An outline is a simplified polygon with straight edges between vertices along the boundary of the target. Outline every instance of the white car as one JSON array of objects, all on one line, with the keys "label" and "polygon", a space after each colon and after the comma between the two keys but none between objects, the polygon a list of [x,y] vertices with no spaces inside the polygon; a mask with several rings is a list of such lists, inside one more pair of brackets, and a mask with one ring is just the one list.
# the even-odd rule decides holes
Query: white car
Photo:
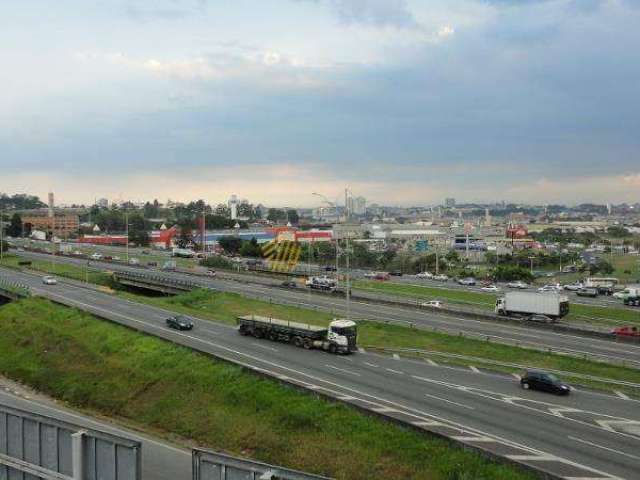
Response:
[{"label": "white car", "polygon": [[618,291],[620,292],[614,292],[611,296],[617,299],[621,299],[624,300],[628,295],[629,297],[629,293],[622,291]]},{"label": "white car", "polygon": [[103,257],[100,253],[96,252],[92,254],[90,258],[94,260],[101,260]]},{"label": "white car", "polygon": [[564,285],[563,289],[570,291],[577,291],[583,288],[583,284],[581,283],[575,283],[573,284],[568,284]]},{"label": "white car", "polygon": [[516,281],[514,282],[509,282],[507,285],[508,288],[525,289],[529,287],[530,286],[526,283],[521,281]]},{"label": "white car", "polygon": [[434,300],[430,301],[421,303],[422,308],[423,307],[436,308],[442,308],[444,307],[444,303],[442,301],[438,300]]},{"label": "white car", "polygon": [[426,272],[422,272],[415,275],[418,278],[424,278],[429,279],[433,278],[433,274],[425,271]]},{"label": "white car", "polygon": [[132,258],[129,260],[129,264],[132,265],[140,265],[140,261],[136,258]]},{"label": "white car", "polygon": [[118,256],[113,256],[112,259],[114,261],[119,261],[122,259]]},{"label": "white car", "polygon": [[538,292],[542,293],[551,292],[558,292],[562,290],[562,288],[558,285],[545,285],[545,286],[538,288]]},{"label": "white car", "polygon": [[501,290],[495,285],[490,285],[488,286],[482,287],[481,290],[487,292],[498,292]]},{"label": "white car", "polygon": [[443,281],[448,281],[449,279],[448,275],[440,274],[439,275],[435,275],[433,278],[434,280]]},{"label": "white car", "polygon": [[51,276],[44,276],[42,279],[43,284],[48,285],[56,285],[57,283],[57,281],[55,277]]}]

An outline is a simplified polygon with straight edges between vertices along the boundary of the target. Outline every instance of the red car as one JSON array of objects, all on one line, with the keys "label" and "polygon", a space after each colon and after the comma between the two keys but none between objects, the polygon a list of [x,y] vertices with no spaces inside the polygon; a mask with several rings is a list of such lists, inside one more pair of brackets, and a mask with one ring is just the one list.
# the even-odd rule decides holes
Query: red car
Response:
[{"label": "red car", "polygon": [[640,337],[640,329],[637,328],[639,327],[633,326],[626,326],[622,327],[619,327],[614,329],[611,333],[612,333],[618,336],[623,336]]}]

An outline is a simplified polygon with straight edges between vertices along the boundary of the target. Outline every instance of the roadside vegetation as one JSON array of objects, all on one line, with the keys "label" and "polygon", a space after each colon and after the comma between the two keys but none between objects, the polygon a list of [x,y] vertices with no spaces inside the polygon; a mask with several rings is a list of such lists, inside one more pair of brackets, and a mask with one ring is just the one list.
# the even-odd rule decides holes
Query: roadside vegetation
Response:
[{"label": "roadside vegetation", "polygon": [[184,438],[206,447],[340,479],[363,480],[396,478],[437,480],[484,479],[522,480],[535,478],[533,474],[488,460],[475,453],[455,447],[443,440],[429,437],[360,413],[347,406],[334,403],[246,372],[242,368],[221,362],[163,340],[132,331],[70,308],[59,306],[42,299],[34,298],[4,305],[0,319],[0,372],[77,407],[121,419],[140,428]]},{"label": "roadside vegetation", "polygon": [[[75,265],[65,264],[42,260],[28,260],[14,255],[10,255],[4,257],[0,264],[2,266],[16,270],[29,270],[76,280],[109,287],[113,286],[111,275],[103,271],[92,269],[88,267],[83,268]],[[31,261],[31,265],[20,265],[19,262]]]}]

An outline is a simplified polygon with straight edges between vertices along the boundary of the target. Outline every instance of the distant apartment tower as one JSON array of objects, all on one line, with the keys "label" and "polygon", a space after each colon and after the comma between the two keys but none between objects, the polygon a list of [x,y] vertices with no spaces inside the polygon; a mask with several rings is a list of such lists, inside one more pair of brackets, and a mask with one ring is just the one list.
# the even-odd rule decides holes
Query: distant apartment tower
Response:
[{"label": "distant apartment tower", "polygon": [[351,195],[348,199],[348,209],[351,215],[362,216],[366,215],[366,199],[360,196],[358,197],[351,197]]},{"label": "distant apartment tower", "polygon": [[96,201],[96,205],[101,208],[108,208],[109,203],[107,198],[101,198]]},{"label": "distant apartment tower", "polygon": [[232,220],[236,220],[238,217],[238,209],[239,201],[237,195],[233,194],[229,199],[228,202],[228,206],[230,210],[231,218]]},{"label": "distant apartment tower", "polygon": [[445,207],[450,208],[451,208],[455,207],[456,203],[456,202],[455,198],[446,198],[445,201]]},{"label": "distant apartment tower", "polygon": [[54,215],[54,196],[53,192],[49,192],[48,195],[48,217],[53,219]]}]

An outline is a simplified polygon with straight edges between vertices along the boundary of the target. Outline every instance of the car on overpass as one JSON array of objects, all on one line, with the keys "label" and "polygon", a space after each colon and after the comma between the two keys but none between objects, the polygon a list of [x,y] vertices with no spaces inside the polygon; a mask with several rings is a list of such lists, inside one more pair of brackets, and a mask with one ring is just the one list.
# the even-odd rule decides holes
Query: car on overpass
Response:
[{"label": "car on overpass", "polygon": [[468,277],[466,278],[462,278],[457,281],[457,282],[459,285],[468,286],[475,286],[476,284],[476,279],[472,277]]},{"label": "car on overpass", "polygon": [[530,286],[528,284],[522,281],[518,280],[519,281],[515,281],[507,283],[507,287],[509,288],[520,289],[526,289]]},{"label": "car on overpass", "polygon": [[166,319],[166,323],[169,328],[180,330],[189,330],[193,329],[194,325],[192,321],[187,317],[183,315],[175,315],[177,316],[170,317]]},{"label": "car on overpass", "polygon": [[571,390],[570,386],[563,382],[557,377],[550,373],[538,370],[527,370],[521,378],[520,383],[521,387],[526,390],[530,389],[543,391],[553,393],[560,395],[568,395]]}]

